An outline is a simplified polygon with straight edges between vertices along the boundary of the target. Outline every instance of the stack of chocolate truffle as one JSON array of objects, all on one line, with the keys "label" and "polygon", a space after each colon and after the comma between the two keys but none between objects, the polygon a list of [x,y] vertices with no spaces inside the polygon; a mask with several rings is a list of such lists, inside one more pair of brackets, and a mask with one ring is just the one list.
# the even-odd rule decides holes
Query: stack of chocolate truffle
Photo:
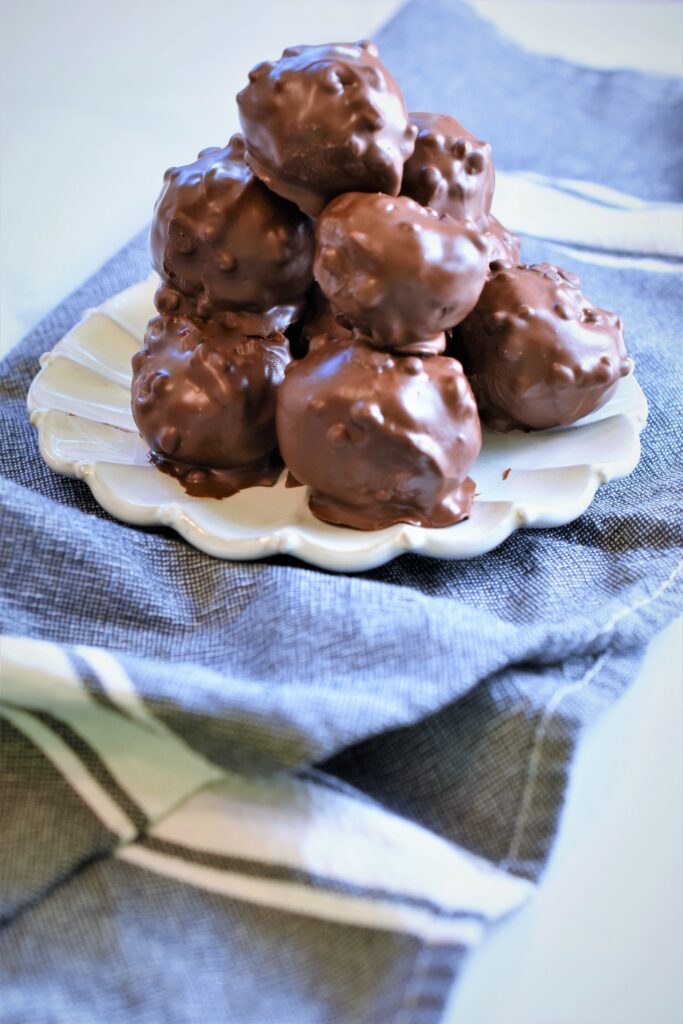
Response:
[{"label": "stack of chocolate truffle", "polygon": [[152,223],[151,254],[161,280],[142,349],[133,358],[132,414],[157,467],[177,477],[190,494],[223,497],[248,486],[273,484],[286,464],[289,482],[309,486],[311,511],[329,523],[374,530],[399,522],[437,528],[455,523],[468,516],[476,487],[468,475],[481,447],[480,417],[492,430],[537,429],[572,423],[609,399],[620,377],[629,372],[619,317],[594,307],[583,297],[576,277],[552,265],[519,266],[519,240],[490,214],[495,180],[491,149],[450,116],[408,112],[400,90],[371,42],[287,48],[278,61],[258,64],[237,99],[243,132],[221,149],[205,149],[193,164],[167,171]]}]

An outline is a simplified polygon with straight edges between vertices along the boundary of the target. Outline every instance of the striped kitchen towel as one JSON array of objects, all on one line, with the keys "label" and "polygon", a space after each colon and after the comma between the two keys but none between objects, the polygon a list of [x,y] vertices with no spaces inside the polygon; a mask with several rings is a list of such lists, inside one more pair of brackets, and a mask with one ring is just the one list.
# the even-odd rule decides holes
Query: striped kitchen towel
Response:
[{"label": "striped kitchen towel", "polygon": [[640,465],[629,478],[604,486],[581,519],[558,529],[518,532],[492,553],[468,562],[442,562],[408,554],[379,569],[354,576],[331,575],[283,557],[249,565],[212,560],[167,531],[131,528],[105,515],[83,483],[53,475],[40,458],[24,401],[39,358],[88,308],[147,274],[146,238],[138,237],[42,323],[0,366],[0,499],[4,543],[0,549],[1,719],[0,963],[2,1024],[225,1024],[376,1024],[438,1021],[463,958],[494,920],[518,907],[532,891],[552,844],[574,749],[582,728],[628,686],[648,642],[683,606],[681,353],[681,82],[663,76],[594,70],[523,52],[460,3],[409,3],[377,37],[384,58],[400,79],[411,109],[450,111],[493,145],[499,174],[495,213],[512,228],[524,230],[523,258],[556,262],[579,274],[590,298],[620,312],[650,410]]}]

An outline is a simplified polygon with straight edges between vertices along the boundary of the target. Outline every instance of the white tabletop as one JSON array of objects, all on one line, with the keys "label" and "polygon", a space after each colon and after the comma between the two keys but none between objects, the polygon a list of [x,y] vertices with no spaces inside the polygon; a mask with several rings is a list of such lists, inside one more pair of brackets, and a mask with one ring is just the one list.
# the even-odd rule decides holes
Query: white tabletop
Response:
[{"label": "white tabletop", "polygon": [[[118,0],[111,8],[81,0],[23,0],[4,9],[0,56],[3,103],[0,166],[0,355],[148,221],[165,166],[190,161],[200,148],[223,143],[238,126],[233,98],[251,66],[294,42],[369,36],[400,4],[395,0],[153,0]],[[589,730],[578,755],[559,838],[541,888],[529,907],[502,925],[471,959],[447,1017],[456,1024],[678,1024],[683,1018],[683,933],[681,929],[683,838],[681,661],[683,630],[679,622],[656,639],[628,696]],[[673,3],[582,2],[575,0],[481,0],[480,9],[526,46],[581,62],[680,73],[683,68],[683,8]]]}]

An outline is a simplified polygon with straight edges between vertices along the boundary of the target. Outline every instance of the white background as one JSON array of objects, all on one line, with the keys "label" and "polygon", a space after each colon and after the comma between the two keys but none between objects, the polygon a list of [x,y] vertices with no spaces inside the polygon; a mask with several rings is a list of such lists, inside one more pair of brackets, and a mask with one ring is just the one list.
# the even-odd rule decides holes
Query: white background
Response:
[{"label": "white background", "polygon": [[[109,4],[87,0],[0,0],[0,80],[2,87],[0,174],[0,354],[10,346],[147,222],[166,166],[190,161],[201,147],[222,144],[237,126],[234,97],[254,62],[277,55],[287,44],[369,36],[401,5],[394,0],[118,0]],[[467,1024],[677,1024],[683,1020],[683,929],[680,918],[683,905],[683,706],[681,700],[683,633],[680,623],[667,629],[653,644],[634,687],[616,707],[588,731],[577,761],[559,839],[540,891],[530,906],[502,925],[471,960],[450,1007],[449,1021]],[[565,0],[481,0],[479,9],[525,46],[587,64],[637,67],[674,74],[683,72],[683,8],[675,3],[626,3]]]}]

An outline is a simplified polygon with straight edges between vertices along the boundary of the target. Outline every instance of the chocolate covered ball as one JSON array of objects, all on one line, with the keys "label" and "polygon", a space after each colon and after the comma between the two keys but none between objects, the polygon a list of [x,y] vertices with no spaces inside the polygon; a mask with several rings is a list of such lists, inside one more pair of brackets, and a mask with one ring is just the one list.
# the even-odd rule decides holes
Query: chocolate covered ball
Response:
[{"label": "chocolate covered ball", "polygon": [[318,223],[314,272],[320,287],[335,309],[341,311],[344,325],[360,328],[377,347],[416,353],[437,353],[444,350],[444,330],[460,322],[473,308],[481,292],[488,269],[488,256],[484,239],[470,223],[454,220],[403,196],[395,197],[355,192],[336,198],[325,210]]},{"label": "chocolate covered ball", "polygon": [[266,339],[245,337],[242,333],[224,329],[214,322],[182,316],[157,316],[149,322],[142,349],[133,357],[132,414],[140,433],[150,448],[152,460],[164,470],[179,478],[187,491],[192,495],[224,497],[246,486],[273,484],[282,468],[276,456],[275,397],[290,358],[287,339],[279,332]]},{"label": "chocolate covered ball", "polygon": [[615,314],[596,307],[581,293],[577,276],[547,263],[516,267],[501,262],[492,264],[490,277],[473,312],[454,332],[453,353],[461,359],[473,389],[483,421],[495,430],[538,429],[570,424],[603,405],[612,396],[620,378],[628,374],[633,366],[624,347],[621,319]]},{"label": "chocolate covered ball", "polygon": [[490,145],[477,139],[452,116],[420,112],[410,114],[410,121],[419,129],[414,150],[404,167],[401,194],[409,196],[422,205],[431,207],[440,213],[446,213],[456,219],[470,218],[477,223],[489,214],[495,185],[495,175]]},{"label": "chocolate covered ball", "polygon": [[312,224],[294,205],[271,193],[254,175],[244,160],[244,138],[235,134],[224,149],[214,148],[204,150],[193,164],[168,170],[154,212],[150,241],[153,264],[163,280],[155,301],[160,312],[171,315],[186,314],[203,318],[223,318],[227,327],[264,334],[284,327],[297,316],[312,280],[313,238]]},{"label": "chocolate covered ball", "polygon": [[249,83],[237,96],[241,124],[247,141],[247,158],[255,173],[275,192],[296,203],[309,215],[315,218],[333,197],[348,191],[384,192],[395,196],[399,192],[404,162],[412,152],[417,129],[410,124],[400,88],[379,59],[377,47],[367,40],[362,42],[290,47],[277,62],[261,62],[249,74]]},{"label": "chocolate covered ball", "polygon": [[357,338],[347,342],[317,338],[305,359],[289,365],[277,399],[277,430],[282,455],[296,480],[311,487],[310,506],[315,515],[330,523],[366,530],[380,529],[399,522],[428,527],[444,527],[468,516],[474,495],[474,484],[467,475],[481,447],[480,423],[472,393],[459,363],[452,358],[391,355]]},{"label": "chocolate covered ball", "polygon": [[519,262],[521,246],[519,236],[504,227],[499,220],[490,214],[481,224],[482,233],[487,247],[489,262],[504,261],[515,265]]}]

